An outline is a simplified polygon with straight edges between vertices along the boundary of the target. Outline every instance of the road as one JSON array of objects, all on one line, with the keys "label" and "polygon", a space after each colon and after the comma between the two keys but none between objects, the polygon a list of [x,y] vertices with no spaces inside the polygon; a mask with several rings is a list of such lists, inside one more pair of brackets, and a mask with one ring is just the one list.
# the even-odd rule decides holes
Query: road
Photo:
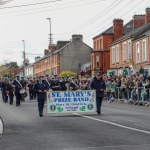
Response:
[{"label": "road", "polygon": [[0,115],[3,119],[5,128],[3,137],[0,141],[0,150],[150,150],[150,108],[141,106],[135,106],[124,104],[113,103],[107,104],[105,101],[103,104],[102,111],[102,115],[98,116],[96,113],[92,114],[53,114],[46,114],[46,106],[45,108],[44,117],[38,117],[37,101],[31,101],[27,100],[22,103],[20,107],[3,103],[0,98]]}]

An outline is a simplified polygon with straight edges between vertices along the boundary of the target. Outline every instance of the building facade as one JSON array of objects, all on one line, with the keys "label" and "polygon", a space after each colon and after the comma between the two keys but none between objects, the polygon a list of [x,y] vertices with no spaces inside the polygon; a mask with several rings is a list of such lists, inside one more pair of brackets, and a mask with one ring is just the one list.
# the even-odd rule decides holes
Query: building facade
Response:
[{"label": "building facade", "polygon": [[60,72],[68,70],[77,73],[81,70],[81,64],[82,64],[91,60],[91,56],[92,48],[87,45],[83,42],[83,36],[81,35],[72,35],[72,40],[70,41],[58,41],[57,44],[57,49],[52,52],[52,55],[49,54],[40,59],[34,63],[34,75],[37,76],[42,75],[40,74],[45,74],[49,71],[50,73],[50,69],[51,65],[50,64],[52,58],[52,74],[59,74]]},{"label": "building facade", "polygon": [[110,50],[109,45],[114,42],[114,41],[118,39],[125,34],[127,34],[131,29],[131,21],[129,22],[124,26],[123,25],[123,20],[119,19],[114,19],[113,22],[113,26],[109,28],[105,31],[93,38],[93,44],[94,48],[92,54],[91,53],[92,70],[92,76],[93,76],[98,72],[106,73],[110,68]]},{"label": "building facade", "polygon": [[25,67],[25,77],[28,78],[33,78],[34,76],[33,64],[31,64]]},{"label": "building facade", "polygon": [[111,44],[110,45],[110,68],[109,72],[112,72],[117,75],[122,74],[123,70],[123,68],[127,68],[129,67],[134,69],[134,71],[138,71],[141,65],[142,66],[144,67],[149,66],[150,58],[150,47],[149,40],[150,18],[150,8],[147,8],[146,10],[146,14],[144,15],[135,15],[133,16],[132,25],[132,30],[115,41]]}]

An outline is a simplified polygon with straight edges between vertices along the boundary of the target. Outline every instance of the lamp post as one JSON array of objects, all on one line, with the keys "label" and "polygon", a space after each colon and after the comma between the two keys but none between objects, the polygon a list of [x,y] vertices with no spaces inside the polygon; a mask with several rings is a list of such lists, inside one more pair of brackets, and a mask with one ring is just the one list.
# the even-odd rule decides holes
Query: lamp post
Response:
[{"label": "lamp post", "polygon": [[50,55],[50,77],[52,74],[52,52],[51,45],[52,43],[52,39],[51,35],[52,37],[51,30],[51,18],[46,18],[49,20],[50,32],[49,37],[50,35],[49,39],[50,37],[49,41],[49,45]]},{"label": "lamp post", "polygon": [[24,79],[25,77],[25,42],[26,41],[22,40],[23,44],[23,50],[24,48],[23,53],[23,60],[24,58],[23,65],[23,71],[24,69],[23,73]]}]

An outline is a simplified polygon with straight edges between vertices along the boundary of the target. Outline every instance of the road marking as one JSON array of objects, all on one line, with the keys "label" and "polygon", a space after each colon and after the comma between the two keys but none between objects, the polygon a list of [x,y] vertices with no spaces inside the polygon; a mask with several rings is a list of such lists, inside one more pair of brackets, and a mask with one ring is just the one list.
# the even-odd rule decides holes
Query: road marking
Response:
[{"label": "road marking", "polygon": [[150,135],[150,132],[148,131],[138,129],[126,126],[112,122],[107,121],[95,118],[87,116],[85,116],[81,114],[75,113],[72,114],[78,115],[82,117],[86,118],[97,121],[105,123],[110,124],[114,126],[115,126],[126,129],[135,131],[143,133],[148,134]]},{"label": "road marking", "polygon": [[125,148],[130,147],[137,147],[150,146],[149,144],[144,144],[142,145],[122,145],[110,146],[106,146],[96,147],[92,147],[78,148],[71,148],[71,150],[79,150],[84,149],[82,150],[87,149],[85,150],[89,149],[93,149],[92,150],[96,149],[105,148],[117,148],[121,147],[119,148],[123,147],[127,147]]}]

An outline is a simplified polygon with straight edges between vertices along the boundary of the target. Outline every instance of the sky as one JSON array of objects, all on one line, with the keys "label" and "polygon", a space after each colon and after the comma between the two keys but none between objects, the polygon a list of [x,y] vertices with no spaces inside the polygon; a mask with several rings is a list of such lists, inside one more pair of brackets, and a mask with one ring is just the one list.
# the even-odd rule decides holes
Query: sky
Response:
[{"label": "sky", "polygon": [[150,0],[12,0],[5,4],[1,3],[1,2],[6,0],[0,0],[1,5],[0,10],[0,65],[10,62],[16,62],[21,66],[23,62],[23,49],[24,51],[23,43],[23,39],[25,44],[25,52],[26,56],[30,61],[30,63],[33,63],[36,56],[41,56],[42,58],[44,54],[44,50],[48,48],[49,41],[50,25],[49,20],[46,18],[51,18],[51,31],[54,45],[57,41],[61,41],[70,40],[73,34],[83,34],[83,42],[87,44],[91,47],[93,47],[93,42],[92,38],[112,26],[112,23],[115,18],[119,18],[124,20],[124,24],[131,20],[134,14],[145,14],[145,9],[150,6]]}]

